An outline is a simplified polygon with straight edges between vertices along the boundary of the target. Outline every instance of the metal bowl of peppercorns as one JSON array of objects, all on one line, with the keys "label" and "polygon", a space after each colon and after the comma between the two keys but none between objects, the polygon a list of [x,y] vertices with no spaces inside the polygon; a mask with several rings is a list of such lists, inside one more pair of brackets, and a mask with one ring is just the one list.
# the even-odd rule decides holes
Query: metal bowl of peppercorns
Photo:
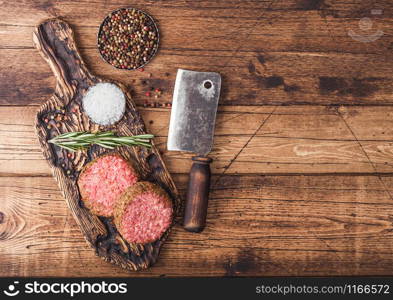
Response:
[{"label": "metal bowl of peppercorns", "polygon": [[99,27],[97,41],[99,53],[104,60],[116,68],[126,70],[135,70],[144,67],[154,56],[158,50],[159,40],[159,32],[155,21],[151,16],[143,11],[133,8],[120,8],[108,14]]}]

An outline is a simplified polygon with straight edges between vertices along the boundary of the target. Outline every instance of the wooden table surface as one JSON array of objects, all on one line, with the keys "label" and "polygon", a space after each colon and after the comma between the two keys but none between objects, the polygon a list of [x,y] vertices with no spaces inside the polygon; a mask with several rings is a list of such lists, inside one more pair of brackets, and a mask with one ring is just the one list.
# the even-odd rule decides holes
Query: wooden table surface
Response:
[{"label": "wooden table surface", "polygon": [[[234,276],[291,275],[393,275],[393,29],[393,7],[390,1],[271,0],[149,1],[47,1],[0,1],[0,276]],[[200,234],[187,233],[179,225],[175,226],[155,266],[144,272],[130,273],[98,259],[85,242],[62,197],[39,148],[33,127],[35,111],[54,91],[54,76],[32,44],[32,30],[39,22],[50,17],[61,17],[72,25],[83,57],[92,71],[101,76],[118,80],[130,86],[149,131],[157,136],[156,141],[179,189],[184,193],[191,155],[165,151],[170,109],[166,107],[144,107],[144,101],[171,102],[177,68],[220,72],[223,77],[223,90],[219,108],[213,153],[213,179],[206,231]],[[101,60],[95,45],[98,26],[108,12],[129,5],[148,11],[158,20],[161,33],[161,47],[155,59],[141,72],[116,70]],[[151,87],[162,89],[164,94],[157,100],[144,95]],[[383,33],[376,41],[365,42],[368,36]],[[349,32],[355,32],[361,41],[350,38]],[[371,20],[372,28],[366,31]]]}]

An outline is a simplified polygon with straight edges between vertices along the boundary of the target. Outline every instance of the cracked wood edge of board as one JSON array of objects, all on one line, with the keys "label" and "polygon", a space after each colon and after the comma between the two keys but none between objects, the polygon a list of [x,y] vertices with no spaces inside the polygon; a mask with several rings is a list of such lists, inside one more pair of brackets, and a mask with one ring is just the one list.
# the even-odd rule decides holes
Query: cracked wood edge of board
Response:
[{"label": "cracked wood edge of board", "polygon": [[[47,143],[48,135],[50,136],[42,119],[43,115],[54,110],[58,107],[69,106],[74,102],[79,101],[89,86],[103,80],[91,74],[83,62],[75,44],[72,31],[69,25],[59,19],[49,19],[40,24],[34,31],[33,40],[40,53],[50,66],[57,80],[55,92],[50,99],[41,105],[37,113],[35,127],[45,158],[51,167],[54,176],[71,211],[88,243],[101,258],[129,270],[145,269],[156,262],[161,246],[168,236],[170,227],[160,239],[150,244],[145,245],[129,244],[119,234],[110,219],[106,219],[92,214],[89,210],[81,206],[80,197],[76,182],[78,176],[66,177],[64,170],[57,165],[58,156],[54,148]],[[133,147],[127,150],[123,147],[118,149],[119,154],[128,159],[133,158],[140,163],[138,169],[144,175],[165,186],[166,190],[170,192],[176,214],[180,208],[180,200],[178,192],[158,152],[154,145],[150,152]],[[117,83],[127,97],[127,110],[123,119],[116,124],[120,133],[129,135],[145,132],[143,121],[138,113],[129,93],[124,85]],[[57,131],[64,130],[80,129],[99,130],[98,126],[92,123],[79,111],[71,118],[70,122],[64,122]],[[76,165],[70,163],[74,168],[81,169],[86,162],[107,151],[92,147],[86,154],[76,153]],[[132,131],[127,123],[131,123]]]}]

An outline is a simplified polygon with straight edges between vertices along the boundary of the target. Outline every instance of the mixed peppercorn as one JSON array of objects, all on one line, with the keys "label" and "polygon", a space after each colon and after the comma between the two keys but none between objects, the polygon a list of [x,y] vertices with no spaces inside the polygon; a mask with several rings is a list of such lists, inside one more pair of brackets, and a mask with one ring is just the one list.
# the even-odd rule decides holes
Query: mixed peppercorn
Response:
[{"label": "mixed peppercorn", "polygon": [[66,121],[68,118],[65,113],[66,113],[65,109],[62,107],[56,107],[55,110],[47,114],[43,117],[43,120],[46,125],[47,130],[48,129],[51,129],[55,127],[60,128],[61,126],[62,121]]},{"label": "mixed peppercorn", "polygon": [[154,55],[158,49],[159,35],[155,22],[150,16],[140,10],[129,8],[124,8],[115,11],[108,15],[103,22],[100,28],[98,36],[98,46],[101,56],[109,63],[115,67],[121,69],[126,69],[131,70],[140,68],[148,62]]},{"label": "mixed peppercorn", "polygon": [[[167,103],[157,101],[151,102],[148,98],[154,97],[154,99],[156,99],[160,98],[163,92],[163,90],[158,88],[150,87],[148,91],[145,92],[145,96],[147,97],[144,102],[144,107],[165,107],[169,108],[173,105],[169,102],[165,102]],[[145,85],[147,84],[146,80],[142,80],[142,84]]]},{"label": "mixed peppercorn", "polygon": [[[66,107],[57,106],[52,110],[47,112],[42,115],[42,121],[45,125],[49,139],[63,130],[63,124],[71,119],[71,114],[67,111]],[[57,153],[57,157],[56,164],[64,170],[65,174],[72,178],[75,176],[73,169],[73,164],[72,160],[73,154],[71,153],[66,153],[62,150],[61,153]],[[76,114],[76,109],[72,107],[71,112]]]}]

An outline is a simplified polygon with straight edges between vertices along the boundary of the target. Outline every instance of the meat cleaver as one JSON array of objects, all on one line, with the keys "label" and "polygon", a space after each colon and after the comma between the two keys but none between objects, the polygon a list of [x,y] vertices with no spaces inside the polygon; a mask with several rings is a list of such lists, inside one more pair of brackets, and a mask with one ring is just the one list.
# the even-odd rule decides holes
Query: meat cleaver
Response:
[{"label": "meat cleaver", "polygon": [[183,226],[187,230],[193,232],[198,232],[202,231],[205,225],[210,184],[210,164],[213,160],[207,156],[212,147],[216,115],[221,85],[221,78],[220,74],[212,72],[198,72],[181,69],[178,69],[174,90],[167,146],[170,151],[183,151],[192,152],[196,154],[192,159],[193,163],[190,171]]}]

